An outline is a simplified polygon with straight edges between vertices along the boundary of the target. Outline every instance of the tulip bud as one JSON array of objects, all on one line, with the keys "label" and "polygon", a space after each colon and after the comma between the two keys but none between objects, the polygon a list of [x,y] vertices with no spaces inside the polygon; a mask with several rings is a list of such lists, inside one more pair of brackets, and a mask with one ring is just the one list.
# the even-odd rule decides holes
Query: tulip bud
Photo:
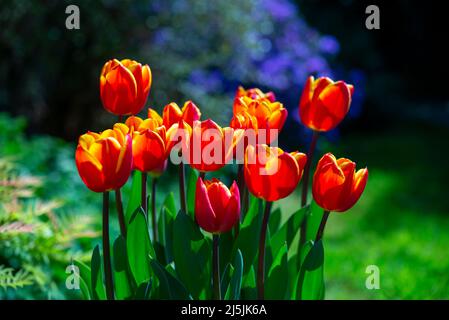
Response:
[{"label": "tulip bud", "polygon": [[230,189],[220,181],[217,179],[208,180],[204,181],[200,178],[198,178],[196,187],[195,202],[195,217],[196,221],[201,228],[208,232],[216,234],[228,232],[240,220],[240,196],[238,187],[235,181],[233,183]]},{"label": "tulip bud", "polygon": [[139,113],[146,103],[151,85],[152,79],[151,71],[148,65],[143,66],[139,63],[133,60],[125,59],[121,61],[114,59],[107,62],[103,67],[100,78],[100,93],[102,102],[105,109],[116,115],[134,115]]},{"label": "tulip bud", "polygon": [[344,158],[337,159],[330,153],[328,153],[319,160],[313,179],[313,196],[315,201],[319,206],[328,211],[341,212],[349,210],[358,200],[363,192],[367,182],[368,176],[368,169],[361,169],[356,172],[356,163]]},{"label": "tulip bud", "polygon": [[258,145],[255,147],[250,145],[246,148],[244,167],[244,175],[246,184],[250,192],[257,197],[269,201],[276,201],[286,197],[294,191],[302,176],[307,157],[305,154],[297,152],[289,153],[283,152],[280,148],[270,147],[266,145]]},{"label": "tulip bud", "polygon": [[313,130],[324,132],[334,129],[344,118],[349,111],[354,87],[342,81],[335,82],[326,77],[315,79],[311,76],[307,81],[299,105],[299,113],[302,123]]},{"label": "tulip bud", "polygon": [[132,140],[125,125],[121,124],[116,124],[113,129],[106,130],[99,134],[97,133],[89,132],[81,136],[76,151],[75,160],[80,177],[89,189],[95,192],[103,192],[117,189],[123,186],[126,182],[131,172],[132,166]]}]

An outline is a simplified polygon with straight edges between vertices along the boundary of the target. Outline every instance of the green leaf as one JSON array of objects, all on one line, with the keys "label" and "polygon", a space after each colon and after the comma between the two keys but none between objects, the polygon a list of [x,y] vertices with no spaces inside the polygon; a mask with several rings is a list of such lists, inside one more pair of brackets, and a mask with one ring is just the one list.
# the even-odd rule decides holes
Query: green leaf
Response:
[{"label": "green leaf", "polygon": [[170,212],[171,216],[175,216],[177,211],[176,207],[176,203],[173,192],[170,192],[166,197],[163,203],[163,207],[165,207]]},{"label": "green leaf", "polygon": [[221,277],[220,284],[221,292],[221,296],[224,297],[225,295],[230,282],[231,276],[233,272],[234,268],[230,263],[227,263],[224,269],[224,270],[220,268],[220,270],[223,270],[223,272],[221,272]]},{"label": "green leaf", "polygon": [[191,217],[194,217],[195,200],[196,188],[196,184],[198,179],[198,175],[194,169],[190,168],[190,172],[187,183],[187,202],[188,212]]},{"label": "green leaf", "polygon": [[159,280],[159,291],[161,299],[184,300],[191,299],[190,295],[186,289],[181,282],[177,279],[162,266],[159,262],[154,259],[150,259],[150,263],[155,275]]},{"label": "green leaf", "polygon": [[300,300],[319,300],[324,299],[324,250],[322,240],[317,241],[319,242],[314,243],[310,250],[305,258],[304,262],[301,267],[298,282],[298,292]]},{"label": "green leaf", "polygon": [[198,226],[193,222],[191,218],[181,211],[180,211],[175,219],[173,227],[173,254],[176,270],[178,277],[192,295],[193,299],[207,298],[210,291],[210,281],[211,255],[211,245],[201,232]]},{"label": "green leaf", "polygon": [[251,266],[249,272],[245,275],[244,275],[242,280],[241,299],[244,300],[253,300],[257,299],[256,281],[256,277],[255,273],[254,268],[255,267]]},{"label": "green leaf", "polygon": [[271,234],[275,234],[279,229],[281,221],[282,215],[281,209],[279,208],[277,208],[271,212],[270,216],[269,223],[268,223]]},{"label": "green leaf", "polygon": [[323,209],[318,206],[313,200],[311,204],[310,214],[307,218],[307,225],[306,240],[315,240],[317,234],[323,215]]},{"label": "green leaf", "polygon": [[114,281],[116,295],[117,299],[127,299],[131,298],[133,289],[132,289],[135,285],[128,262],[127,249],[126,245],[126,241],[124,237],[120,235],[114,242],[113,247],[113,259]]},{"label": "green leaf", "polygon": [[95,300],[105,300],[106,298],[105,288],[103,282],[103,273],[102,268],[103,268],[99,245],[94,248],[91,260],[91,278],[92,298]]},{"label": "green leaf", "polygon": [[243,274],[246,275],[249,271],[255,260],[257,254],[258,248],[261,225],[262,221],[263,209],[263,205],[261,205],[259,199],[251,195],[249,209],[247,213],[241,226],[239,234],[234,246],[233,251],[235,254],[239,248],[240,249],[244,260],[244,267]]},{"label": "green leaf", "polygon": [[295,211],[274,235],[270,238],[269,245],[271,251],[275,256],[279,251],[286,242],[289,249],[290,248],[293,240],[298,232],[303,221],[311,207],[307,206]]},{"label": "green leaf", "polygon": [[155,252],[150,240],[148,226],[143,210],[140,206],[131,218],[128,230],[126,242],[129,263],[131,271],[138,286],[139,284],[149,281],[151,274],[148,256],[156,257]]},{"label": "green leaf", "polygon": [[85,300],[91,300],[93,295],[91,287],[91,269],[87,265],[80,261],[75,260],[74,259],[73,264],[78,267],[79,271],[80,281],[80,288],[82,292],[83,296]]},{"label": "green leaf", "polygon": [[298,281],[298,277],[299,273],[298,266],[299,265],[298,260],[298,256],[295,252],[291,257],[288,258],[287,269],[288,267],[288,278],[289,280],[287,284],[287,290],[286,299],[290,300],[294,300],[296,298],[296,294]]},{"label": "green leaf", "polygon": [[131,190],[129,195],[129,199],[125,213],[125,217],[127,224],[128,224],[136,210],[141,206],[141,190],[142,178],[142,174],[139,170],[135,170],[133,174],[132,181],[132,185]]},{"label": "green leaf", "polygon": [[164,251],[165,263],[167,264],[173,262],[173,224],[176,216],[174,215],[177,214],[172,212],[164,205],[163,205],[160,212],[159,219],[159,225],[158,223],[159,231],[159,238]]},{"label": "green leaf", "polygon": [[240,298],[240,294],[242,281],[243,271],[243,258],[240,250],[237,250],[237,254],[234,260],[232,267],[232,273],[229,285],[225,295],[225,300],[239,300]]},{"label": "green leaf", "polygon": [[284,299],[286,295],[287,290],[288,278],[288,273],[287,254],[288,250],[287,248],[287,244],[284,244],[278,252],[271,266],[266,279],[265,284],[265,296],[267,299],[278,300]]},{"label": "green leaf", "polygon": [[141,283],[137,289],[133,298],[135,300],[149,300],[151,295],[152,284],[152,280],[150,279],[149,281]]}]

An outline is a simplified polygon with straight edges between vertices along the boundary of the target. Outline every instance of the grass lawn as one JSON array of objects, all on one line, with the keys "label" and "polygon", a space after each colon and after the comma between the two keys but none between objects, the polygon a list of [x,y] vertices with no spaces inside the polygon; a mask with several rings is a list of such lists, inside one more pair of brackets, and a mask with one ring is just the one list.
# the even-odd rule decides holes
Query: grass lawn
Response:
[{"label": "grass lawn", "polygon": [[[361,200],[353,209],[343,214],[333,213],[329,219],[325,235],[325,260],[326,299],[449,299],[449,202],[447,198],[447,185],[449,171],[447,167],[447,145],[449,134],[448,129],[434,129],[416,125],[382,133],[360,136],[342,136],[341,145],[323,146],[322,150],[331,150],[338,157],[346,156],[357,162],[359,167],[369,166],[369,180]],[[380,270],[380,290],[366,290],[365,282],[368,275],[365,272],[368,265],[377,265]],[[284,200],[279,204],[289,213],[289,208],[297,206],[299,195],[295,195]]]}]

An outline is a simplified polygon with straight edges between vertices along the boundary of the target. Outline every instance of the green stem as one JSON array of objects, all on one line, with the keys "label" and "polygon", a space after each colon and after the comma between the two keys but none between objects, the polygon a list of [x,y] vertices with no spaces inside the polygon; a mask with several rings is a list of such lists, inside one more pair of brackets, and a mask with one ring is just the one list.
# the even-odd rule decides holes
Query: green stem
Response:
[{"label": "green stem", "polygon": [[142,172],[141,197],[141,206],[143,210],[146,217],[148,217],[147,214],[147,174],[146,172]]},{"label": "green stem", "polygon": [[214,299],[217,300],[221,300],[220,275],[220,269],[219,264],[220,266],[219,257],[219,235],[214,233],[213,238],[213,287]]},{"label": "green stem", "polygon": [[267,201],[265,207],[260,236],[259,246],[258,267],[257,279],[258,299],[263,301],[264,297],[264,293],[265,263],[265,249],[266,235],[268,224],[270,212],[271,210],[272,202]]},{"label": "green stem", "polygon": [[186,214],[187,214],[187,205],[186,201],[185,184],[185,168],[184,163],[181,162],[179,165],[179,190],[181,207],[182,211]]},{"label": "green stem", "polygon": [[[313,156],[316,146],[319,135],[319,132],[315,131],[314,130],[310,146],[308,151],[306,164],[304,170],[304,174],[302,184],[302,189],[301,206],[303,207],[307,204],[307,199],[309,183],[310,170]],[[304,245],[306,241],[307,222],[307,218],[308,217],[304,218],[300,228],[299,250]]]},{"label": "green stem", "polygon": [[103,260],[105,276],[106,288],[107,300],[114,300],[114,293],[112,273],[111,258],[110,250],[109,227],[109,192],[107,191],[103,193],[103,215],[102,224],[103,222],[102,231],[103,253]]},{"label": "green stem", "polygon": [[152,195],[151,199],[152,205],[152,217],[153,235],[153,241],[158,241],[158,230],[156,218],[156,192],[157,178],[153,178],[152,181]]},{"label": "green stem", "polygon": [[118,217],[121,235],[126,238],[126,226],[124,214],[122,198],[121,191],[121,189],[120,188],[115,190],[116,204],[117,213]]},{"label": "green stem", "polygon": [[330,211],[324,210],[324,212],[317,234],[315,242],[316,242],[322,239],[323,237],[324,231],[328,218],[330,214]]}]

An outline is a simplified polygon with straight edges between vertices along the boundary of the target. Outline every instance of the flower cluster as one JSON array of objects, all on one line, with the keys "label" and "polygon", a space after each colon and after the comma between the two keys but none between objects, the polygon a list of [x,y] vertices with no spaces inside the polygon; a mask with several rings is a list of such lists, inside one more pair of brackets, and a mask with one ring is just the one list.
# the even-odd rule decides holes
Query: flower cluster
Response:
[{"label": "flower cluster", "polygon": [[[246,90],[239,86],[234,99],[233,114],[229,127],[222,127],[210,119],[201,120],[201,109],[191,101],[187,101],[182,108],[173,102],[165,106],[161,115],[149,107],[146,120],[135,115],[145,107],[152,80],[150,68],[133,60],[126,59],[121,61],[114,59],[105,63],[100,78],[100,93],[104,108],[119,117],[129,116],[124,122],[120,121],[101,133],[88,132],[80,137],[76,153],[76,163],[80,176],[88,188],[95,192],[120,191],[134,169],[143,173],[141,209],[147,214],[146,175],[153,177],[152,211],[153,225],[153,240],[157,241],[156,211],[154,206],[156,194],[155,182],[165,172],[169,158],[180,167],[180,200],[182,212],[186,213],[183,167],[186,163],[199,172],[195,191],[194,214],[196,223],[204,230],[214,235],[214,239],[238,226],[242,215],[246,213],[245,195],[249,191],[253,196],[266,202],[260,240],[258,280],[259,297],[263,299],[265,237],[271,204],[292,194],[302,179],[303,190],[301,206],[307,206],[308,180],[318,133],[332,130],[344,119],[350,108],[354,87],[342,81],[335,82],[328,78],[308,78],[299,103],[299,114],[303,124],[315,132],[314,137],[307,155],[298,151],[286,152],[275,145],[288,115],[287,111],[272,92],[265,93],[256,88]],[[327,153],[319,161],[313,176],[312,193],[314,201],[326,211],[316,239],[320,240],[329,212],[345,212],[358,201],[367,183],[368,169],[356,170],[356,164],[347,158],[336,159],[334,155]],[[239,173],[230,188],[216,178],[206,180],[205,175],[215,172],[234,160],[239,164]],[[301,225],[301,234],[305,233],[306,224]],[[126,232],[126,222],[121,231]]]}]

